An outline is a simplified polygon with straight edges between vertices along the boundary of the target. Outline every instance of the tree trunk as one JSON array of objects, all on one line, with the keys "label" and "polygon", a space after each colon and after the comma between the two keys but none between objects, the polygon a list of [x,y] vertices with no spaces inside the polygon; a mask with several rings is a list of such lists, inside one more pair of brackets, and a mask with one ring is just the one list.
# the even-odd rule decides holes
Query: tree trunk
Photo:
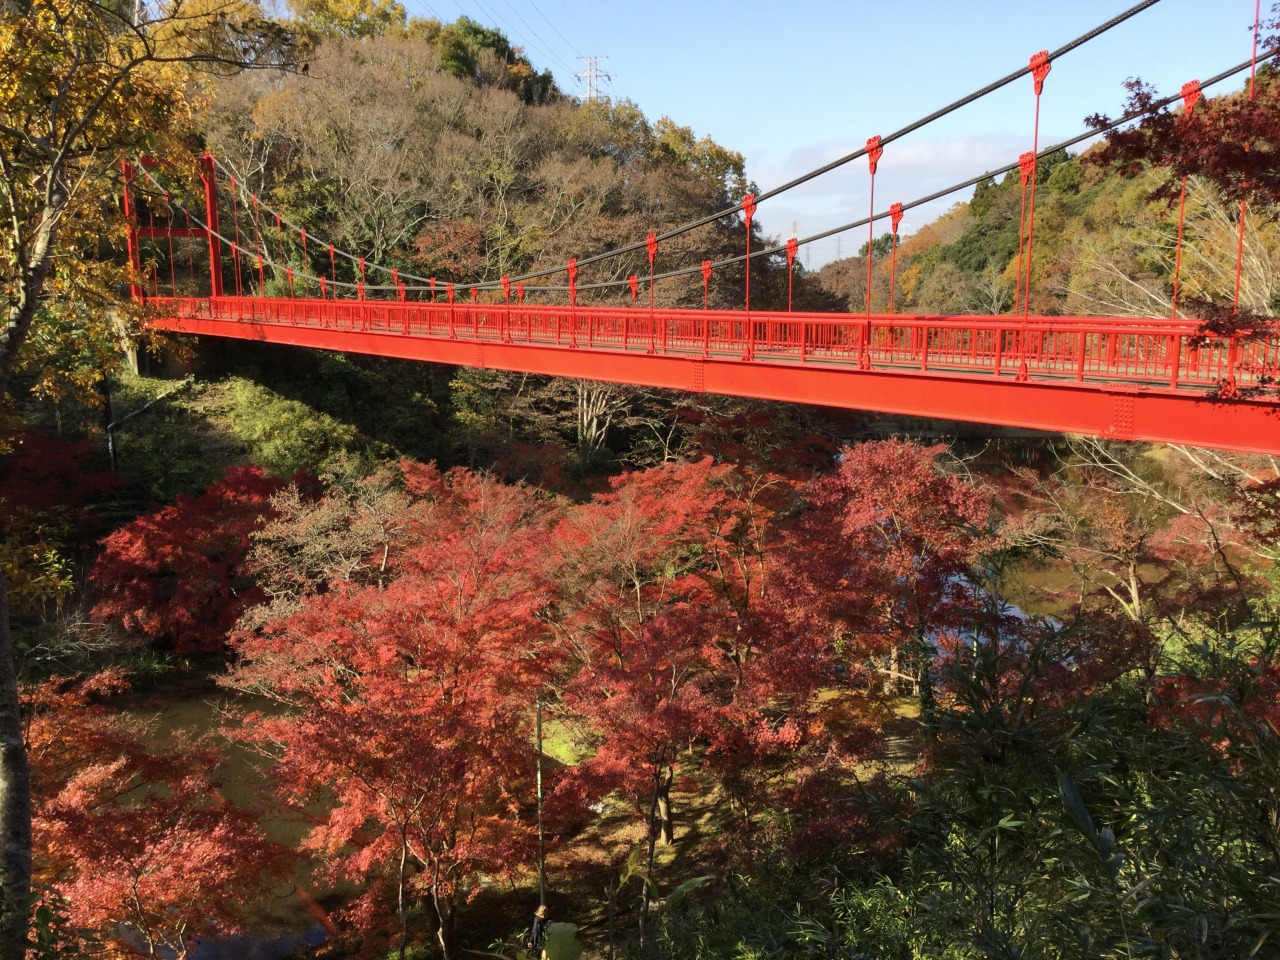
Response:
[{"label": "tree trunk", "polygon": [[647,864],[642,891],[639,925],[640,943],[644,943],[652,890],[656,847],[660,835],[666,843],[671,843],[673,839],[670,805],[670,790],[674,777],[674,771],[670,768],[664,773],[660,762],[654,770],[654,788],[649,816],[648,829]]},{"label": "tree trunk", "polygon": [[922,628],[917,630],[915,641],[915,655],[917,672],[916,681],[921,722],[927,730],[932,731],[937,721],[937,708],[932,671],[933,662],[932,649]]},{"label": "tree trunk", "polygon": [[433,900],[438,920],[437,938],[444,960],[457,960],[457,954],[454,948],[454,920],[455,910],[449,897],[441,895],[437,882],[433,889]]},{"label": "tree trunk", "polygon": [[0,845],[0,870],[3,874],[0,890],[3,900],[0,904],[0,960],[24,960],[28,925],[31,871],[31,813],[29,772],[25,747],[10,626],[7,590],[2,569],[0,569]]},{"label": "tree trunk", "polygon": [[0,331],[0,397],[7,392],[10,378],[33,321],[45,283],[52,269],[51,249],[55,238],[58,210],[46,207],[40,227],[32,240],[29,261],[21,266],[21,277],[15,301],[8,311]]},{"label": "tree trunk", "polygon": [[671,845],[674,840],[674,832],[673,815],[671,809],[670,791],[674,775],[669,771],[667,776],[661,779],[658,786],[656,814],[657,818],[657,827],[663,845]]},{"label": "tree trunk", "polygon": [[398,883],[398,910],[401,927],[401,937],[399,949],[399,960],[405,960],[408,942],[408,928],[406,896],[408,849],[406,827],[402,826],[401,831],[402,840],[400,856]]},{"label": "tree trunk", "polygon": [[661,764],[657,764],[654,771],[654,791],[652,797],[647,826],[647,842],[646,871],[642,879],[642,891],[640,901],[639,926],[639,945],[644,946],[650,901],[650,895],[654,866],[657,831],[657,812],[662,778]]}]

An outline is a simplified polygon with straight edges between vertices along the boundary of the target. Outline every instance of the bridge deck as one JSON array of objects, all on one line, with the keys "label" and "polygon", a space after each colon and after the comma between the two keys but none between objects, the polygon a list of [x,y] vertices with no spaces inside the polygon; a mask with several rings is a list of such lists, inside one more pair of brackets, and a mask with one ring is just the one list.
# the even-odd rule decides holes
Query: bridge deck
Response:
[{"label": "bridge deck", "polygon": [[1173,442],[1258,453],[1280,453],[1280,403],[1273,399],[1223,399],[1223,390],[1266,388],[1280,372],[1280,337],[1260,341],[1198,340],[1195,322],[1120,318],[811,314],[600,307],[223,297],[148,299],[155,327],[174,331],[443,363],[1005,425],[1117,438]]}]

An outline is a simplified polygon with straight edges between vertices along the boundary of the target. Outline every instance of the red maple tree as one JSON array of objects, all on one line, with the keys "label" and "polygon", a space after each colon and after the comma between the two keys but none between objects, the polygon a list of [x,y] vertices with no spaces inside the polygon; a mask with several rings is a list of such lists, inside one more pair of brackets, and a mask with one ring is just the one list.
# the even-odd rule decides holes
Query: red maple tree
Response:
[{"label": "red maple tree", "polygon": [[837,470],[811,483],[806,498],[811,508],[802,521],[793,560],[793,584],[801,614],[828,622],[854,674],[877,660],[888,688],[904,686],[916,689],[925,713],[932,709],[932,635],[963,615],[973,596],[966,577],[984,542],[991,508],[989,497],[956,475],[941,471],[935,461],[943,449],[900,440],[864,443],[844,451]]},{"label": "red maple tree", "polygon": [[250,548],[250,535],[271,516],[270,499],[284,484],[255,467],[235,467],[202,494],[180,496],[177,502],[130,522],[103,540],[103,552],[90,573],[90,583],[98,599],[92,611],[94,618],[117,623],[125,630],[170,646],[181,655],[222,650],[228,633],[245,608],[262,599],[244,563]]},{"label": "red maple tree", "polygon": [[121,674],[111,670],[85,679],[54,678],[32,688],[24,699],[33,786],[36,879],[63,898],[71,925],[110,946],[113,955],[185,956],[197,941],[243,932],[250,907],[266,898],[291,871],[291,853],[263,836],[256,812],[236,808],[220,797],[217,773],[224,759],[210,744],[181,740],[167,749],[148,748],[146,728],[112,706],[108,699],[128,688]]},{"label": "red maple tree", "polygon": [[337,584],[293,613],[235,641],[238,664],[230,683],[272,697],[291,706],[288,715],[249,718],[242,737],[277,760],[273,775],[287,801],[303,812],[312,802],[327,804],[331,812],[316,823],[304,844],[335,876],[365,885],[348,912],[358,929],[373,930],[388,900],[394,898],[401,921],[401,951],[408,942],[407,911],[413,898],[425,898],[434,909],[439,945],[447,958],[456,957],[455,919],[460,903],[478,893],[481,877],[514,876],[531,862],[531,830],[523,811],[532,796],[533,752],[530,747],[534,697],[541,677],[550,669],[540,616],[551,595],[542,573],[548,508],[529,491],[458,471],[442,475],[433,469],[408,466],[405,485],[417,500],[406,509],[397,578],[386,586]]}]

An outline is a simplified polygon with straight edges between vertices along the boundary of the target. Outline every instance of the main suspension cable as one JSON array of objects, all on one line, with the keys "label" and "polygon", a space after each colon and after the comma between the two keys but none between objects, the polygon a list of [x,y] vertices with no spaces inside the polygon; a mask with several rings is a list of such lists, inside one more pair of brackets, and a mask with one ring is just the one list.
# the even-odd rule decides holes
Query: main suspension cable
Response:
[{"label": "main suspension cable", "polygon": [[[1029,74],[1032,69],[1027,65],[987,85],[880,139],[882,145],[901,138]],[[1159,2],[1159,0],[1144,0],[1053,51],[1049,55],[1050,60],[1056,59],[1072,51]],[[757,204],[810,181],[867,154],[864,147],[771,189],[754,196]],[[656,239],[660,242],[677,237],[692,230],[738,213],[741,207],[737,204],[659,234]],[[638,251],[645,247],[644,241],[632,244],[577,260],[580,268],[608,258]],[[549,268],[511,278],[513,282],[539,278],[560,272],[563,268]]]},{"label": "main suspension cable", "polygon": [[[1118,128],[1154,111],[1167,107],[1180,99],[1181,93],[1153,101],[1144,109],[1129,112],[1106,124],[1047,147],[1037,153],[1037,159],[1042,159]],[[900,205],[903,211],[911,210],[1018,169],[1020,162],[1014,161]],[[889,215],[886,211],[806,236],[797,241],[797,247],[813,243],[863,226]],[[261,255],[209,228],[207,224],[185,207],[178,206],[199,228],[228,246],[232,251],[257,258]],[[433,292],[446,285],[438,282],[435,286],[419,285],[364,285],[366,291],[396,291]],[[1203,90],[1251,68],[1253,60],[1247,60],[1199,83]],[[297,272],[296,277],[315,283],[351,290],[360,290],[360,284],[321,278],[305,272]],[[626,286],[630,280],[620,279],[575,285],[577,290],[603,290]],[[654,281],[689,276],[700,272],[702,264],[654,274]],[[455,291],[472,290],[491,292],[502,288],[500,282],[490,281],[471,284],[454,284]],[[787,245],[783,243],[750,252],[750,258],[765,257],[786,251]],[[526,287],[527,292],[553,293],[568,290],[567,285],[537,285]],[[745,253],[712,262],[712,269],[735,265],[748,259]],[[563,272],[564,267],[510,279],[510,283]],[[166,191],[145,166],[139,165],[146,179],[163,195]],[[287,269],[287,265],[263,257],[263,264],[277,271]],[[1263,62],[1280,58],[1280,49],[1258,59]],[[402,272],[398,275],[430,284],[431,280]],[[359,259],[334,249],[356,263]],[[368,264],[390,274],[390,269]],[[583,258],[578,265],[592,261]]]},{"label": "main suspension cable", "polygon": [[[1027,65],[881,138],[881,144],[888,144],[974,102],[1030,73],[1032,69]],[[1049,59],[1054,60],[1074,50],[1156,4],[1159,0],[1142,1],[1049,53]],[[834,170],[867,154],[864,147],[762,193],[755,195],[756,203],[772,198]],[[736,204],[657,234],[656,239],[661,243],[711,223],[736,215],[741,209],[741,204]],[[644,240],[578,259],[576,264],[580,268],[612,258],[644,250],[648,243]],[[556,266],[507,277],[510,284],[554,275],[564,271],[564,266]],[[455,289],[484,291],[497,289],[497,281],[479,281],[470,283],[455,283]],[[265,204],[261,204],[263,210],[277,217],[293,231],[301,232],[302,228]],[[396,276],[429,285],[432,279],[397,269]],[[363,259],[333,246],[333,252],[354,264],[360,264]],[[367,265],[391,277],[393,270],[375,262]],[[234,178],[234,173],[215,157],[213,162],[230,178]],[[746,257],[739,257],[730,262],[739,262]]]}]

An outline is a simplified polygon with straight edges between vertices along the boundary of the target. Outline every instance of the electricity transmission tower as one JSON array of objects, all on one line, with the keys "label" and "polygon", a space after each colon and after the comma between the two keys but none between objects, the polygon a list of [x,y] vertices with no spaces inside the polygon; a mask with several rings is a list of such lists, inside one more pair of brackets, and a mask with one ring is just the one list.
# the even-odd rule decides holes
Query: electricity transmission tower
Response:
[{"label": "electricity transmission tower", "polygon": [[602,56],[585,56],[577,58],[586,62],[587,68],[583,71],[575,74],[575,79],[585,83],[587,88],[585,102],[591,103],[601,99],[600,88],[600,80],[612,82],[613,76],[599,68],[600,62],[609,58]]}]

